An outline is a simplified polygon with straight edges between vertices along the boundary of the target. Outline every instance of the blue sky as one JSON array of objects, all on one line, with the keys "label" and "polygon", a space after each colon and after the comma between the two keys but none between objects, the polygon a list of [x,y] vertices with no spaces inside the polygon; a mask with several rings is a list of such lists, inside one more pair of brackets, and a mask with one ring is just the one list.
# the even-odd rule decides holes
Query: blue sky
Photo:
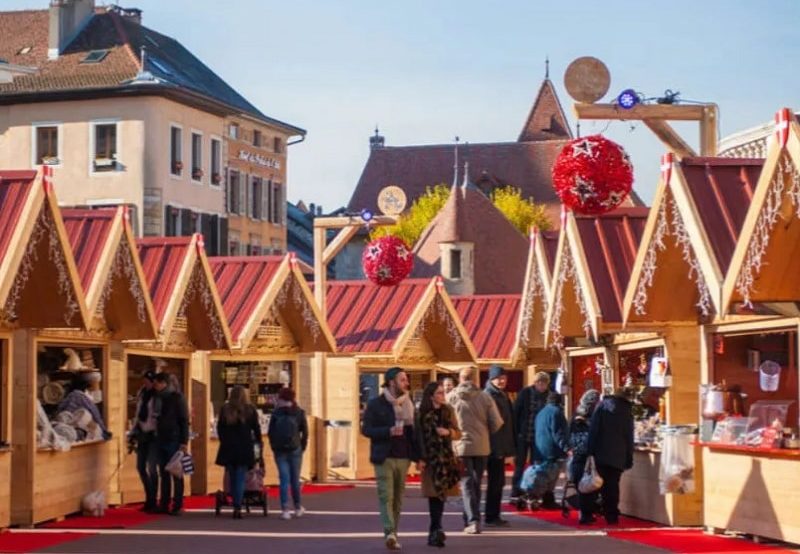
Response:
[{"label": "blue sky", "polygon": [[[368,155],[368,138],[377,122],[389,146],[449,142],[457,135],[469,142],[515,141],[544,75],[544,58],[549,55],[552,78],[572,123],[571,102],[563,87],[563,72],[572,59],[593,54],[605,62],[612,73],[611,96],[628,86],[654,97],[667,89],[678,90],[685,99],[718,102],[721,111],[721,136],[768,120],[782,105],[800,109],[800,73],[794,67],[800,56],[800,2],[793,0],[750,1],[742,0],[673,0],[669,2],[609,1],[544,2],[539,0],[494,2],[457,0],[383,2],[372,0],[313,1],[309,0],[228,0],[123,0],[121,5],[142,8],[144,24],[180,41],[267,114],[309,130],[306,142],[291,147],[289,161],[289,198],[316,202],[328,210],[347,203]],[[583,122],[582,134],[602,131],[630,151],[636,170],[636,190],[649,202],[655,187],[663,146],[642,124],[617,123]],[[45,8],[48,0],[1,0],[2,9]],[[690,144],[697,145],[696,124],[675,125]]]}]

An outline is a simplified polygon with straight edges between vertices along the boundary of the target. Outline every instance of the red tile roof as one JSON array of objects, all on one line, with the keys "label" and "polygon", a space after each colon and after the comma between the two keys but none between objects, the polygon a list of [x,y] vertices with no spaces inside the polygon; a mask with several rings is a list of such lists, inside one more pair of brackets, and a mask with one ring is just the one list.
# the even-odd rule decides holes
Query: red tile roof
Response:
[{"label": "red tile roof", "polygon": [[232,337],[234,341],[240,340],[246,324],[256,309],[279,267],[284,260],[283,256],[261,256],[257,257],[213,257],[208,259],[231,331]]},{"label": "red tile roof", "polygon": [[453,297],[453,303],[477,352],[478,359],[490,360],[511,359],[516,341],[517,326],[521,299],[520,295],[474,295],[470,296]]},{"label": "red tile roof", "polygon": [[9,242],[12,238],[13,230],[19,223],[19,218],[29,193],[34,185],[37,173],[35,170],[25,171],[14,171],[2,170],[0,174],[0,263],[3,259],[9,247]]},{"label": "red tile roof", "polygon": [[680,163],[692,200],[696,205],[700,220],[711,244],[713,254],[723,275],[727,272],[749,206],[764,163],[764,159],[717,158],[699,157],[683,159]]},{"label": "red tile roof", "polygon": [[368,281],[329,281],[327,288],[327,300],[328,322],[335,338],[339,353],[392,353],[395,341],[408,323],[411,316],[431,282],[431,279],[408,279],[394,287],[380,287]]},{"label": "red tile roof", "polygon": [[62,217],[75,259],[83,290],[88,292],[93,279],[96,268],[108,240],[116,213],[116,209],[99,209],[95,210],[79,209],[61,209]]},{"label": "red tile roof", "polygon": [[191,252],[192,237],[153,237],[137,239],[138,253],[140,257],[158,323],[162,326],[170,300],[175,292],[177,280],[187,255]]},{"label": "red tile roof", "polygon": [[648,208],[620,208],[612,212],[599,216],[576,216],[576,222],[588,268],[604,323],[622,323],[622,311],[624,298],[643,232],[648,214]]},{"label": "red tile roof", "polygon": [[552,82],[547,77],[541,85],[527,120],[517,141],[522,142],[563,139],[568,140],[572,138],[572,134],[562,107],[559,101]]}]

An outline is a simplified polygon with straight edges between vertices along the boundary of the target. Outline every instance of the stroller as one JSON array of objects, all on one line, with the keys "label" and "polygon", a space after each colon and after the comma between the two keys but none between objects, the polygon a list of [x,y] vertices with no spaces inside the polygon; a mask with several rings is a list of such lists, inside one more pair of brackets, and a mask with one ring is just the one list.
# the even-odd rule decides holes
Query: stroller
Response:
[{"label": "stroller", "polygon": [[[266,489],[264,485],[265,471],[264,457],[260,457],[255,466],[246,473],[245,478],[245,488],[242,506],[248,515],[251,507],[260,507],[263,511],[264,517],[268,516],[268,497]],[[226,469],[223,481],[223,490],[218,490],[215,495],[215,515],[219,517],[222,507],[227,506],[233,506],[233,502],[230,489],[230,477]]]},{"label": "stroller", "polygon": [[520,486],[522,493],[518,499],[516,507],[519,510],[537,510],[540,508],[544,494],[548,491],[553,490],[561,472],[562,464],[562,460],[548,460],[535,463],[527,468],[524,472],[520,482]]}]

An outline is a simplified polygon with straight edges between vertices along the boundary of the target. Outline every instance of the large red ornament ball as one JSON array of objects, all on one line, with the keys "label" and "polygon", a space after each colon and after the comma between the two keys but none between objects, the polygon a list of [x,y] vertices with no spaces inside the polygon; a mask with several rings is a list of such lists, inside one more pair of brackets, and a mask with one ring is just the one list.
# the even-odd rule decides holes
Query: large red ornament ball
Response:
[{"label": "large red ornament ball", "polygon": [[628,155],[621,146],[599,134],[571,140],[562,150],[556,159],[552,171],[554,187],[563,204],[573,211],[583,214],[596,215],[613,210],[623,202],[632,189],[633,177],[633,168]]},{"label": "large red ornament ball", "polygon": [[368,243],[362,255],[362,264],[366,277],[374,283],[381,286],[393,286],[398,284],[410,274],[413,268],[413,255],[410,248],[403,240],[393,236],[383,236]]}]

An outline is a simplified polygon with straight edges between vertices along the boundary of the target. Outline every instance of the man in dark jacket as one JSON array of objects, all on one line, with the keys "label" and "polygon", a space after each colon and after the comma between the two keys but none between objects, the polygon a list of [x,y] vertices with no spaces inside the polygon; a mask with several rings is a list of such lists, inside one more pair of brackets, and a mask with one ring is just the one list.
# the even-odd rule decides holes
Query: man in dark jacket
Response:
[{"label": "man in dark jacket", "polygon": [[420,461],[418,443],[416,439],[414,424],[416,420],[415,408],[409,394],[409,379],[404,370],[398,367],[392,367],[386,371],[384,378],[383,391],[379,396],[369,401],[364,412],[361,430],[363,435],[370,439],[370,462],[374,465],[378,492],[379,508],[384,531],[385,545],[389,550],[401,550],[397,537],[397,531],[408,469],[411,461],[417,462],[418,469],[422,469],[424,462]]},{"label": "man in dark jacket", "polygon": [[184,490],[184,482],[183,477],[174,477],[165,468],[177,451],[188,452],[189,430],[189,413],[186,401],[182,393],[169,385],[170,377],[168,373],[163,372],[155,375],[154,386],[156,393],[155,401],[156,427],[156,447],[159,458],[159,471],[161,482],[161,498],[159,504],[159,511],[173,515],[180,515],[182,511]]},{"label": "man in dark jacket", "polygon": [[534,420],[539,411],[545,406],[550,384],[550,377],[548,373],[541,371],[536,374],[533,385],[523,388],[518,395],[514,405],[514,426],[517,437],[514,473],[512,479],[512,498],[520,497],[520,483],[522,475],[529,460],[534,461]]},{"label": "man in dark jacket", "polygon": [[618,506],[619,498],[619,484],[622,472],[633,467],[633,458],[634,426],[631,401],[633,397],[632,389],[620,389],[612,396],[604,398],[591,417],[588,445],[588,453],[594,457],[597,470],[604,482],[600,491],[602,498],[605,518],[608,524],[618,524],[619,512]]},{"label": "man in dark jacket", "polygon": [[134,447],[136,451],[136,466],[145,491],[145,502],[142,510],[146,512],[153,512],[157,511],[158,475],[158,453],[155,442],[156,420],[154,410],[154,400],[155,392],[153,385],[156,374],[154,370],[147,370],[143,375],[143,384],[137,396],[136,413],[135,422],[129,436],[129,450]]},{"label": "man in dark jacket", "polygon": [[505,389],[507,385],[507,376],[502,366],[494,365],[489,369],[488,379],[485,389],[494,401],[504,423],[498,431],[491,434],[490,439],[491,450],[487,463],[488,482],[487,486],[485,510],[485,524],[489,526],[501,527],[509,525],[507,521],[500,517],[501,509],[502,492],[505,482],[505,464],[506,458],[516,456],[516,438],[514,430],[513,408]]},{"label": "man in dark jacket", "polygon": [[541,507],[547,509],[554,509],[558,508],[554,495],[554,490],[561,468],[563,459],[566,458],[569,449],[568,434],[568,425],[562,407],[562,398],[560,394],[550,391],[547,398],[547,405],[539,411],[535,419],[534,459],[537,466],[537,474],[542,476],[537,484],[540,491],[536,493],[541,496],[542,502]]}]

